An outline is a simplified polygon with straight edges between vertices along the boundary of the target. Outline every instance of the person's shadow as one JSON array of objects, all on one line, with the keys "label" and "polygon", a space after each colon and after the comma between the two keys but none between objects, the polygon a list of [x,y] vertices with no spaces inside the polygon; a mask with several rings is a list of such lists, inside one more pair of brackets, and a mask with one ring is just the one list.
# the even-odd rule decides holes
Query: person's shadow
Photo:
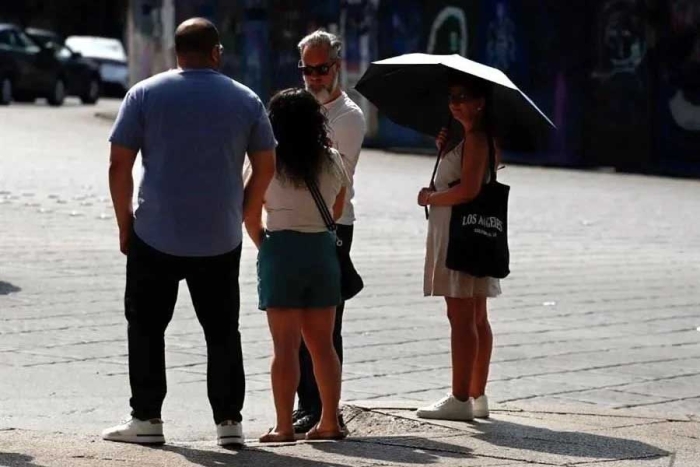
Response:
[{"label": "person's shadow", "polygon": [[[436,463],[442,458],[456,458],[469,459],[477,458],[481,452],[474,450],[474,443],[464,442],[467,438],[477,439],[495,446],[521,451],[510,455],[505,452],[499,454],[509,458],[527,460],[532,459],[523,457],[523,451],[537,452],[557,456],[609,460],[653,459],[668,457],[672,453],[640,441],[588,433],[558,431],[499,420],[492,419],[488,421],[468,424],[482,433],[456,431],[442,435],[439,440],[421,437],[404,436],[388,437],[365,437],[351,438],[341,443],[322,443],[314,444],[314,448],[328,453],[359,458],[370,458],[380,461],[399,462],[413,464],[425,464]],[[383,445],[383,449],[374,449],[368,444]],[[483,452],[483,455],[492,455],[494,452]],[[449,442],[451,438],[455,440],[455,445]]]},{"label": "person's shadow", "polygon": [[33,462],[34,458],[30,456],[22,454],[14,453],[10,453],[0,452],[0,465],[10,467],[45,467],[40,465]]},{"label": "person's shadow", "polygon": [[[441,441],[429,438],[412,436],[359,437],[355,438],[351,437],[342,442],[336,443],[314,443],[313,448],[326,453],[360,459],[371,459],[382,462],[421,465],[435,464],[446,458],[453,459],[473,459],[478,458],[470,447],[445,442],[446,438],[469,435],[465,433],[455,434],[446,433],[441,436]],[[382,446],[378,450],[377,445]],[[352,461],[350,465],[356,465]]]},{"label": "person's shadow", "polygon": [[0,282],[0,296],[3,295],[8,295],[12,293],[16,293],[21,291],[22,290],[18,287],[13,285],[13,284],[1,281]]},{"label": "person's shadow", "polygon": [[334,464],[326,462],[303,459],[297,457],[278,454],[269,450],[264,450],[253,447],[247,447],[243,449],[233,449],[213,450],[203,450],[182,446],[164,445],[153,449],[158,449],[180,455],[193,464],[203,467],[215,467],[239,465],[263,465],[267,467],[286,467],[290,466],[299,467],[348,467],[350,464]]},{"label": "person's shadow", "polygon": [[494,419],[474,425],[481,433],[473,436],[494,445],[518,450],[539,452],[552,455],[582,458],[605,459],[619,460],[647,458],[660,458],[669,456],[671,453],[652,445],[640,441],[588,433],[569,431],[559,431]]}]

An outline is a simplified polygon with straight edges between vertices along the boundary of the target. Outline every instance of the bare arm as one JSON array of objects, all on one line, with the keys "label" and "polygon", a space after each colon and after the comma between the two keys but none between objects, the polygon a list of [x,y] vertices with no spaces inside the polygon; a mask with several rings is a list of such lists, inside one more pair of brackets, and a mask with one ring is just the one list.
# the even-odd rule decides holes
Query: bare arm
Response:
[{"label": "bare arm", "polygon": [[112,144],[110,154],[109,177],[109,183],[110,191],[119,230],[120,244],[120,249],[123,254],[127,254],[130,236],[133,224],[133,204],[132,202],[134,186],[132,172],[134,164],[138,151],[114,144]]},{"label": "bare arm", "polygon": [[342,216],[345,203],[345,198],[347,189],[343,186],[340,191],[336,197],[335,201],[333,205],[333,217],[334,221],[338,221]]},{"label": "bare arm", "polygon": [[243,208],[243,218],[246,230],[251,239],[259,249],[264,229],[262,222],[262,212],[264,201],[264,197],[270,183],[275,173],[275,150],[269,150],[249,154],[249,158],[251,165],[251,174],[245,186]]}]

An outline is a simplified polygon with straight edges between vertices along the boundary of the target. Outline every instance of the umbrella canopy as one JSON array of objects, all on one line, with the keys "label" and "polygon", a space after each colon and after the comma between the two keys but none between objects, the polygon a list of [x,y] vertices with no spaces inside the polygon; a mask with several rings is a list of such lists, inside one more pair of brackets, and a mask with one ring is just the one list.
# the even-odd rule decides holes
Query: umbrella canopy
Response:
[{"label": "umbrella canopy", "polygon": [[394,122],[430,136],[437,136],[441,128],[447,126],[451,118],[448,105],[448,76],[450,70],[464,73],[491,83],[491,113],[494,130],[502,147],[507,150],[530,151],[541,148],[548,139],[549,133],[555,126],[545,114],[501,71],[457,55],[435,55],[415,53],[373,62],[356,86],[356,90],[370,101],[383,113]]}]

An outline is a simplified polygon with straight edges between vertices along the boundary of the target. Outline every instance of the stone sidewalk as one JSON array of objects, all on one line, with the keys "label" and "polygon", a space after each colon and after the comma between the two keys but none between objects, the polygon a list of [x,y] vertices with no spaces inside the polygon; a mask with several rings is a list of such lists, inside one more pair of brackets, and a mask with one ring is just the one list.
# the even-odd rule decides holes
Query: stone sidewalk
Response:
[{"label": "stone sidewalk", "polygon": [[[591,410],[606,409],[662,419],[700,414],[700,224],[695,220],[700,209],[700,182],[591,172],[509,166],[498,178],[511,185],[510,226],[513,274],[503,282],[504,296],[489,302],[495,345],[489,394],[497,409],[517,404],[573,405]],[[89,437],[117,421],[127,412],[128,388],[123,310],[124,258],[118,253],[116,233],[106,180],[109,122],[95,117],[95,112],[113,112],[119,103],[105,100],[96,109],[69,102],[60,110],[41,105],[16,105],[0,109],[0,368],[0,427]],[[343,393],[344,401],[433,401],[450,389],[449,328],[441,300],[421,298],[422,263],[426,224],[415,200],[418,189],[426,183],[433,165],[430,158],[366,150],[358,168],[357,226],[353,256],[368,288],[348,306],[344,329],[346,356]],[[173,443],[206,443],[213,431],[205,384],[206,354],[202,335],[183,283],[175,316],[167,335],[169,394],[163,411]],[[256,308],[255,251],[246,240],[242,266],[242,330],[247,373],[246,432],[254,438],[273,421],[268,375],[270,344],[265,318]]]},{"label": "stone sidewalk", "polygon": [[313,467],[426,465],[449,466],[540,466],[635,467],[692,467],[700,464],[699,423],[686,419],[661,419],[625,413],[596,410],[577,411],[571,407],[530,407],[524,410],[513,407],[497,411],[489,420],[470,423],[418,421],[408,409],[411,403],[395,404],[359,403],[343,409],[353,436],[342,442],[302,442],[263,446],[249,439],[245,449],[234,451],[216,447],[212,441],[169,443],[160,447],[144,447],[104,442],[94,437],[21,430],[0,431],[0,465],[18,467],[165,466],[169,467],[192,466],[215,467],[227,465],[284,466]]}]

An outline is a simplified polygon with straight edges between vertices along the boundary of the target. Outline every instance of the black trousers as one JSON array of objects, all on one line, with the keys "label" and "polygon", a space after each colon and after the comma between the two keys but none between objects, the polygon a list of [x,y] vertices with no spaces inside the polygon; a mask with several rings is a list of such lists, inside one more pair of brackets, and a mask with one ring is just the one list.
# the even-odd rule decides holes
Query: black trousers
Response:
[{"label": "black trousers", "polygon": [[129,372],[132,395],[130,402],[133,417],[144,420],[161,417],[161,409],[167,391],[164,334],[172,317],[178,294],[179,282],[184,279],[187,283],[196,313],[205,335],[208,355],[207,376],[208,395],[216,424],[229,420],[240,421],[245,391],[245,380],[239,324],[240,296],[238,279],[241,253],[241,246],[226,254],[212,257],[181,257],[165,254],[151,247],[132,233],[127,262],[125,308],[128,325]]},{"label": "black trousers", "polygon": [[[320,414],[322,405],[318,388],[314,377],[312,360],[309,352],[302,339],[299,356],[300,364],[300,381],[297,389],[298,401],[298,409],[305,412],[312,412]],[[345,304],[343,301],[336,309],[335,323],[333,333],[333,341],[334,347],[342,365],[343,359],[342,321]],[[337,234],[343,243],[342,247],[349,253],[352,245],[354,226],[337,225]]]}]

